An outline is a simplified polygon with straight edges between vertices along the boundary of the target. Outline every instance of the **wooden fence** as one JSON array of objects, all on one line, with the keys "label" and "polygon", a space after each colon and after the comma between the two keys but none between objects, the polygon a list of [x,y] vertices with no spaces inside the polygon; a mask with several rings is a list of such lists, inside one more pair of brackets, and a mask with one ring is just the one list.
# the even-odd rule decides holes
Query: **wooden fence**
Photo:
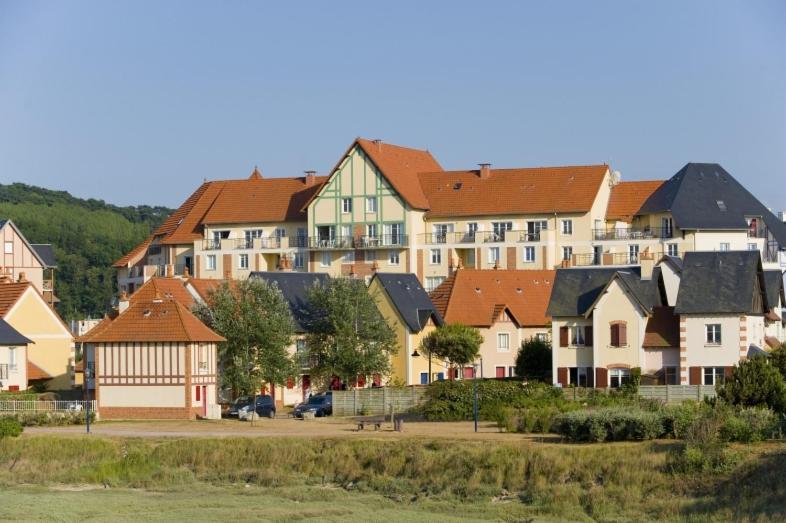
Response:
[{"label": "wooden fence", "polygon": [[358,389],[343,391],[333,391],[333,416],[380,415],[389,413],[391,404],[397,413],[411,409],[422,402],[426,391],[426,387],[418,386],[410,386],[402,388],[395,388],[387,387]]},{"label": "wooden fence", "polygon": [[[660,400],[666,403],[678,403],[687,400],[702,401],[704,397],[716,397],[715,387],[710,385],[639,385],[639,396],[643,398]],[[566,387],[562,390],[566,399],[580,401],[593,391],[605,393],[615,389],[603,388]]]}]

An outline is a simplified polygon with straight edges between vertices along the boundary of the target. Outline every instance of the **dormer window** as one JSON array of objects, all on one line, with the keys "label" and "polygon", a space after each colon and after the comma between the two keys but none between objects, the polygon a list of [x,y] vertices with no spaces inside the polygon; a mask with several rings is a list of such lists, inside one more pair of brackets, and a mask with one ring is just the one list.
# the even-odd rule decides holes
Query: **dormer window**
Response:
[{"label": "dormer window", "polygon": [[722,200],[717,200],[716,203],[718,207],[721,212],[726,212],[727,210],[727,208],[724,201]]}]

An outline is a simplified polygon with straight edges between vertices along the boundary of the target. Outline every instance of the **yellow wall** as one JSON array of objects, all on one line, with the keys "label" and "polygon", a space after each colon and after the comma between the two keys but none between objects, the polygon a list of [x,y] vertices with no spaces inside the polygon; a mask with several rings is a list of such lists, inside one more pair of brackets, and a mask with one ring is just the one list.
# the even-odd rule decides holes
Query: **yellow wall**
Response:
[{"label": "yellow wall", "polygon": [[[609,286],[606,293],[600,298],[592,315],[593,321],[593,341],[595,352],[595,367],[605,367],[615,364],[629,365],[631,367],[642,367],[644,363],[644,354],[641,348],[647,318],[633,299],[616,279]],[[610,326],[612,321],[624,321],[626,325],[627,347],[611,347],[611,330]],[[646,372],[654,369],[641,369]]]}]

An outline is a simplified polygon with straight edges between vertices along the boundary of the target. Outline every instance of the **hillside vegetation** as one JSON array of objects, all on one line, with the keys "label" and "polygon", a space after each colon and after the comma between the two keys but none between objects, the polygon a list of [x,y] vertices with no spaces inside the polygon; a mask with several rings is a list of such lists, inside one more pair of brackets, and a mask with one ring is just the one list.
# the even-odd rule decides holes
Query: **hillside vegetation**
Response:
[{"label": "hillside vegetation", "polygon": [[0,184],[0,219],[12,219],[31,243],[49,243],[53,245],[58,265],[55,280],[55,292],[60,301],[57,309],[65,319],[102,315],[116,290],[116,276],[111,264],[143,239],[173,211],[165,207],[137,206],[118,207],[100,200],[75,198],[66,191],[56,191],[17,183],[7,185]]}]

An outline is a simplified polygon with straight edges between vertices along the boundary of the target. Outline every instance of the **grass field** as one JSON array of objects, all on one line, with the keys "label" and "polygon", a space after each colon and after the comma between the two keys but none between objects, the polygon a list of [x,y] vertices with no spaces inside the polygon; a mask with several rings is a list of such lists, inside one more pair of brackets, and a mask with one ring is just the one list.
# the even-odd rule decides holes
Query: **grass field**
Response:
[{"label": "grass field", "polygon": [[735,447],[741,463],[729,472],[692,477],[671,472],[668,458],[677,443],[666,441],[588,445],[572,445],[524,440],[458,440],[409,437],[394,439],[308,438],[138,438],[124,437],[80,438],[73,435],[25,435],[0,441],[0,519],[16,521],[197,521],[234,520],[405,521],[496,520],[519,521],[726,521],[730,520],[779,521],[786,519],[786,444],[765,444]]}]

